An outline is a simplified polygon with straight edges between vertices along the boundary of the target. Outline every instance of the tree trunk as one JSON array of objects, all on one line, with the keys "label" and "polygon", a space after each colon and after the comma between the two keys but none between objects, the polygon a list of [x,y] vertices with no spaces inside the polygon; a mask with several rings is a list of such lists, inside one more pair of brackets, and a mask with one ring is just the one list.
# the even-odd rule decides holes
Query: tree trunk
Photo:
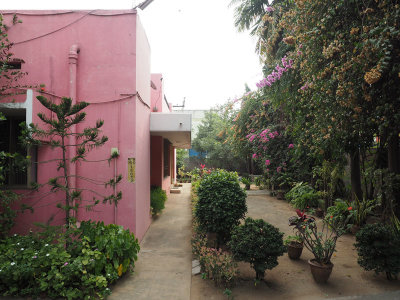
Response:
[{"label": "tree trunk", "polygon": [[399,141],[399,133],[397,132],[390,137],[388,141],[388,166],[389,172],[397,174],[400,174],[400,159],[399,154],[400,156]]},{"label": "tree trunk", "polygon": [[[399,139],[399,132],[396,132],[389,138],[388,143],[388,169],[390,173],[399,174],[400,174],[400,159],[399,154],[400,156]],[[400,218],[400,190],[395,188],[393,188],[394,197],[395,199],[395,203],[393,203],[394,207],[394,212],[397,217]]]},{"label": "tree trunk", "polygon": [[350,154],[350,160],[351,178],[352,198],[354,200],[356,196],[360,201],[362,198],[362,188],[361,183],[360,162],[360,153],[358,148]]}]

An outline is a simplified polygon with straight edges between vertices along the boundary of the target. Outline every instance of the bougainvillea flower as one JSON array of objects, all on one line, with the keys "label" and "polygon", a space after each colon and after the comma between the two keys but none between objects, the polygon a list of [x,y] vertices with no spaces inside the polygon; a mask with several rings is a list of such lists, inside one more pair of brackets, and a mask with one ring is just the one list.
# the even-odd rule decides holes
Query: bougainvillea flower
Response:
[{"label": "bougainvillea flower", "polygon": [[271,164],[270,160],[265,160],[265,165],[268,166]]},{"label": "bougainvillea flower", "polygon": [[289,149],[294,148],[294,144],[289,144],[288,147]]}]

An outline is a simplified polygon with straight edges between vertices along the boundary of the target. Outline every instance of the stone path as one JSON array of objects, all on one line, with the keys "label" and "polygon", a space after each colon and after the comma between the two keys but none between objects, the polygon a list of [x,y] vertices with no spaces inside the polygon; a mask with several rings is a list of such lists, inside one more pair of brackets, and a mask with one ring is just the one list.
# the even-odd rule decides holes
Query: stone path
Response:
[{"label": "stone path", "polygon": [[166,207],[160,216],[154,220],[141,243],[141,248],[135,268],[134,273],[119,281],[112,290],[112,295],[106,299],[117,300],[133,299],[138,300],[143,299],[150,300],[163,299],[186,300],[190,299],[191,275],[191,258],[192,258],[190,241],[191,235],[190,184],[188,183],[183,185],[181,194],[170,194],[166,203]]}]

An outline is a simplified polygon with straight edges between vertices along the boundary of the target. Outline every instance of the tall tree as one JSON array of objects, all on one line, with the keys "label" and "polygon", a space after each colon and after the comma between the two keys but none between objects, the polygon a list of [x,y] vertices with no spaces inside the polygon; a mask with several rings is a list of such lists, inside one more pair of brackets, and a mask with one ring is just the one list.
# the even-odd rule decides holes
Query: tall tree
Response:
[{"label": "tall tree", "polygon": [[[310,0],[290,1],[274,1],[270,4],[266,1],[241,0],[238,8],[236,24],[241,28],[248,28],[253,25],[258,27],[255,33],[259,36],[260,44],[259,49],[261,58],[265,61],[265,78],[261,84],[264,94],[268,95],[274,105],[281,105],[291,122],[290,128],[294,137],[306,147],[313,156],[334,161],[343,161],[342,156],[347,153],[350,158],[352,191],[355,196],[362,198],[360,163],[367,157],[367,151],[373,144],[375,137],[380,137],[380,144],[387,153],[387,165],[380,163],[380,167],[386,167],[394,173],[399,173],[399,111],[395,108],[400,106],[400,75],[399,34],[400,6],[398,0],[366,1],[343,0],[335,1]],[[277,71],[271,69],[285,56],[294,61],[293,70],[282,76],[276,76]],[[260,7],[265,4],[265,11]]]},{"label": "tall tree", "polygon": [[[36,184],[37,189],[45,185],[49,185],[53,193],[61,192],[65,195],[63,201],[56,200],[56,206],[65,211],[65,225],[68,227],[77,220],[72,215],[72,211],[77,211],[83,202],[87,203],[85,206],[88,210],[102,201],[104,203],[108,202],[117,204],[122,197],[122,192],[115,193],[115,188],[122,178],[121,175],[115,177],[106,182],[100,182],[93,179],[80,176],[80,179],[93,184],[113,187],[114,192],[105,197],[96,190],[89,190],[96,196],[89,199],[82,196],[84,192],[88,190],[86,187],[82,188],[75,186],[71,184],[71,179],[78,177],[78,174],[71,174],[70,169],[71,164],[75,164],[81,162],[91,162],[86,159],[87,154],[95,148],[100,147],[106,143],[108,139],[106,136],[101,136],[100,128],[105,124],[102,120],[97,120],[95,127],[87,127],[81,132],[75,132],[71,130],[75,125],[83,122],[86,116],[86,112],[81,112],[90,104],[86,102],[82,102],[72,105],[72,100],[69,98],[62,98],[59,104],[54,103],[41,96],[36,97],[44,107],[54,113],[56,117],[54,119],[47,117],[45,113],[38,113],[38,117],[44,122],[45,126],[41,128],[37,125],[31,123],[29,128],[25,133],[25,143],[28,145],[42,145],[44,140],[49,139],[46,144],[55,149],[60,149],[60,157],[48,161],[39,163],[57,162],[57,171],[63,171],[59,176],[50,178],[46,184]],[[106,160],[110,161],[117,158],[119,154],[115,152]],[[74,157],[68,159],[68,154],[71,150],[69,149],[76,149]],[[74,137],[76,141],[72,145],[70,137]]]},{"label": "tall tree", "polygon": [[231,104],[227,103],[226,105],[222,106],[215,110],[211,110],[205,114],[205,117],[199,127],[197,135],[193,142],[193,148],[197,151],[207,153],[205,161],[208,167],[222,168],[228,170],[241,172],[245,171],[246,161],[242,158],[234,153],[227,142],[226,143],[228,130],[232,125],[233,116],[231,110],[226,108]]}]

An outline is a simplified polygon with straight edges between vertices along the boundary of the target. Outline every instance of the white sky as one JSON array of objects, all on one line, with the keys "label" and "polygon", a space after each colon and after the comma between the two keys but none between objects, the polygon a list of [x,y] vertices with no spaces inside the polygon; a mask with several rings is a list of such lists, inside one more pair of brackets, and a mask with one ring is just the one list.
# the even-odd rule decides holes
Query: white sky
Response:
[{"label": "white sky", "polygon": [[[241,96],[244,92],[245,82],[254,90],[256,82],[262,78],[261,66],[255,51],[255,39],[246,32],[239,33],[234,26],[233,8],[228,7],[230,0],[156,0],[139,13],[150,43],[152,64],[151,69],[153,73],[163,73],[165,92],[167,99],[175,105],[181,105],[184,97],[186,97],[186,104],[185,109],[208,109],[229,99]],[[19,0],[7,1],[1,0],[0,9],[124,9],[128,9],[143,1],[139,0],[100,0],[94,1],[72,0],[67,1],[61,0]]]}]

